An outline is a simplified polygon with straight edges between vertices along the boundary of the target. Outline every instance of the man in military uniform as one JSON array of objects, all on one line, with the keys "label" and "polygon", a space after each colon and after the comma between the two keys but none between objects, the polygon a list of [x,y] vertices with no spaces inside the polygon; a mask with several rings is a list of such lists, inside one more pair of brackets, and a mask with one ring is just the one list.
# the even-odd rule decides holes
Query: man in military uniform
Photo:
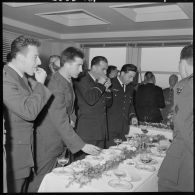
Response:
[{"label": "man in military uniform", "polygon": [[[32,148],[33,142],[33,123],[36,118],[47,102],[51,95],[50,91],[43,85],[46,77],[46,73],[43,69],[36,67],[41,64],[38,48],[40,45],[39,41],[28,36],[20,36],[13,41],[11,45],[11,51],[8,64],[4,66],[3,77],[3,95],[4,111],[6,135],[6,145],[7,175],[8,192],[23,192],[27,176],[28,178],[31,170],[34,164]],[[25,73],[31,76],[35,75],[36,81],[32,79],[30,85]]]},{"label": "man in military uniform", "polygon": [[194,134],[193,129],[193,45],[188,45],[182,49],[180,57],[179,69],[182,79],[180,82],[178,82],[174,88],[174,129],[173,142],[169,148],[160,168],[158,173],[159,179],[158,184],[158,188],[160,192],[165,191],[187,191],[194,192],[194,171],[193,160],[194,162],[193,143]]},{"label": "man in military uniform", "polygon": [[110,80],[112,84],[110,88],[113,93],[113,102],[111,107],[107,109],[108,121],[108,125],[109,139],[106,144],[107,148],[110,146],[114,145],[113,139],[115,138],[119,138],[123,140],[125,140],[125,134],[128,134],[129,130],[130,119],[132,120],[132,124],[137,124],[137,120],[134,108],[133,101],[133,97],[134,89],[130,82],[132,82],[134,77],[135,77],[137,71],[137,67],[135,65],[131,64],[126,64],[121,68],[120,75],[117,77]]},{"label": "man in military uniform", "polygon": [[[106,77],[106,71],[108,67],[108,63],[106,58],[102,56],[97,56],[92,59],[91,64],[91,70],[88,72],[77,81],[75,83],[75,89],[77,100],[78,108],[78,122],[77,126],[76,131],[81,138],[86,142],[97,146],[101,148],[105,148],[105,142],[108,136],[107,129],[107,125],[106,108],[112,101],[112,97],[111,93],[108,89],[111,84],[110,79]],[[85,158],[85,153],[81,152],[75,155],[75,160]]]},{"label": "man in military uniform", "polygon": [[170,126],[173,127],[172,117],[173,109],[173,104],[174,100],[173,102],[174,93],[173,89],[176,84],[178,81],[178,76],[174,74],[172,74],[169,78],[169,83],[170,87],[163,89],[163,93],[165,102],[165,108],[161,110],[163,119],[164,124],[165,123],[169,123]]}]

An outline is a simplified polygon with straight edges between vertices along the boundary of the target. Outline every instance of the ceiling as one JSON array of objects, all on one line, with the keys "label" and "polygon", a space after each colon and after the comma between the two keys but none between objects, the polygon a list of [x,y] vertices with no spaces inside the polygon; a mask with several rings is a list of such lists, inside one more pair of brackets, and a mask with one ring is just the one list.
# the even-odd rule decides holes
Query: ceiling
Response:
[{"label": "ceiling", "polygon": [[193,3],[134,3],[85,3],[56,3],[3,3],[3,29],[20,33],[30,34],[43,39],[47,39],[52,41],[75,42],[88,42],[111,41],[122,41],[145,40],[159,40],[163,39],[172,40],[177,39],[192,40],[193,36]]}]

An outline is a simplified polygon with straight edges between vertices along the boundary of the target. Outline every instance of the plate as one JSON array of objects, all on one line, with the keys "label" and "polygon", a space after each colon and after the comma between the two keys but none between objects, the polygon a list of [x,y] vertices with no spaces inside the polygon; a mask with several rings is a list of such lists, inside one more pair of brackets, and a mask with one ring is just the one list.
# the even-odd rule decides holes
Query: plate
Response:
[{"label": "plate", "polygon": [[141,176],[136,173],[130,172],[132,173],[128,173],[129,177],[131,178],[131,182],[137,182],[141,180],[142,179]]},{"label": "plate", "polygon": [[84,158],[91,160],[102,160],[104,158],[101,156],[96,156],[88,155]]},{"label": "plate", "polygon": [[154,172],[156,169],[154,166],[142,164],[137,164],[135,167],[135,168],[148,171],[150,172]]},{"label": "plate", "polygon": [[109,149],[120,150],[121,152],[121,148],[120,148],[116,146],[113,146],[109,147]]},{"label": "plate", "polygon": [[162,152],[156,147],[152,148],[150,148],[151,154],[152,154],[159,157],[165,157],[166,153],[167,152]]},{"label": "plate", "polygon": [[112,181],[111,179],[108,183],[108,185],[112,187],[113,188],[117,189],[118,190],[129,190],[133,188],[133,186],[129,181],[122,179],[123,180],[114,179]]},{"label": "plate", "polygon": [[72,168],[64,167],[59,167],[54,169],[53,168],[52,172],[57,175],[67,176],[71,176],[74,172]]}]

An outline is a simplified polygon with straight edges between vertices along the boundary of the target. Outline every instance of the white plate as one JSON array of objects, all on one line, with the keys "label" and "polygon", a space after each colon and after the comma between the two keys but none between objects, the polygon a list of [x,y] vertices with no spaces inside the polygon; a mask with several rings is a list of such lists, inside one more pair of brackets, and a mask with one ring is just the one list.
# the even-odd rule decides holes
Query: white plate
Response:
[{"label": "white plate", "polygon": [[52,172],[57,175],[66,176],[71,176],[74,172],[72,168],[64,167],[59,167],[54,169],[53,168]]},{"label": "white plate", "polygon": [[84,158],[91,160],[103,160],[103,157],[101,156],[96,156],[88,155]]},{"label": "white plate", "polygon": [[128,175],[129,178],[130,176],[131,180],[129,181],[133,182],[137,182],[141,180],[143,178],[138,174],[133,172],[129,172]]},{"label": "white plate", "polygon": [[152,154],[159,157],[165,157],[166,153],[167,152],[159,152],[158,148],[156,147],[152,147],[154,148],[150,148],[151,154]]},{"label": "white plate", "polygon": [[154,166],[142,164],[138,164],[134,166],[136,167],[135,168],[148,171],[150,172],[154,172],[156,169]]},{"label": "white plate", "polygon": [[114,188],[118,190],[129,190],[133,188],[133,186],[129,181],[122,179],[120,181],[117,179],[113,179],[109,181],[108,184],[110,186],[113,188]]}]

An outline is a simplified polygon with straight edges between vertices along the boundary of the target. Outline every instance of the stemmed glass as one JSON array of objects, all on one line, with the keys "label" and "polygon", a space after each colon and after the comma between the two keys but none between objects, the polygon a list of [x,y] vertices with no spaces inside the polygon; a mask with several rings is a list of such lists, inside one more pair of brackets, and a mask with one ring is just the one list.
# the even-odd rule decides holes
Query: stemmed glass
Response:
[{"label": "stemmed glass", "polygon": [[126,173],[122,170],[115,170],[114,173],[117,178],[118,178],[118,182],[120,183],[121,181],[121,177],[126,177]]},{"label": "stemmed glass", "polygon": [[122,139],[116,138],[115,137],[113,141],[115,141],[113,142],[117,144],[117,148],[119,144],[122,143]]},{"label": "stemmed glass", "polygon": [[125,137],[128,143],[130,142],[130,140],[134,137],[131,135],[127,135],[129,134],[125,135]]},{"label": "stemmed glass", "polygon": [[68,150],[66,150],[64,155],[57,157],[57,160],[58,164],[62,166],[63,168],[64,171],[64,167],[67,163],[68,165],[69,159],[69,155]]}]

